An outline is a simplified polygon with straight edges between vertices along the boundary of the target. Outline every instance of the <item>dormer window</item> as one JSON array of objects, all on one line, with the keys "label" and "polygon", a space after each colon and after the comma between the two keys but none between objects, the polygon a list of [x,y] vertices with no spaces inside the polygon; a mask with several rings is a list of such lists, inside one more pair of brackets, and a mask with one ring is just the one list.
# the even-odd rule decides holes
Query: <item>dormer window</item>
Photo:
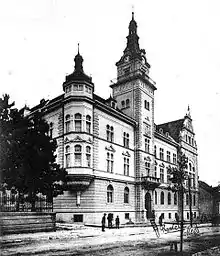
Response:
[{"label": "dormer window", "polygon": [[121,103],[121,107],[124,108],[125,108],[125,103],[124,99]]},{"label": "dormer window", "polygon": [[116,103],[114,102],[113,101],[111,105],[112,107],[113,108],[115,109],[116,107]]},{"label": "dormer window", "polygon": [[67,93],[71,92],[72,88],[72,85],[67,85],[69,86],[66,86],[65,92]]},{"label": "dormer window", "polygon": [[126,107],[130,107],[130,100],[128,99],[126,99]]}]

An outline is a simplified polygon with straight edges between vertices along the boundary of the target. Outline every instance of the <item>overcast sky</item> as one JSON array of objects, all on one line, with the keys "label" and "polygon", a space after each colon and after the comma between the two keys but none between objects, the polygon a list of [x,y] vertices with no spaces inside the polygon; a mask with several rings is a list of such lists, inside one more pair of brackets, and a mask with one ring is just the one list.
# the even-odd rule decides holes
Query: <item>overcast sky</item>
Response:
[{"label": "overcast sky", "polygon": [[220,37],[219,31],[220,19],[220,1],[216,0],[165,0],[112,0],[108,1],[98,0],[14,0],[1,0],[0,5],[0,95],[7,92],[18,108],[26,104],[31,107],[39,103],[42,98],[51,99],[63,93],[62,86],[66,75],[72,72],[74,68],[74,57],[77,52],[77,43],[80,42],[80,52],[84,59],[84,71],[93,78],[96,94],[105,98],[109,97],[111,91],[109,87],[111,79],[116,78],[116,69],[115,64],[121,57],[126,44],[126,37],[128,33],[128,25],[131,19],[132,5],[134,5],[135,18],[137,22],[140,47],[145,49],[148,61],[151,65],[150,76],[156,82],[157,90],[155,94],[155,120],[157,124],[183,118],[189,104],[197,141],[199,157],[199,173],[200,179],[215,187],[220,179],[220,166],[218,157],[220,157]]}]

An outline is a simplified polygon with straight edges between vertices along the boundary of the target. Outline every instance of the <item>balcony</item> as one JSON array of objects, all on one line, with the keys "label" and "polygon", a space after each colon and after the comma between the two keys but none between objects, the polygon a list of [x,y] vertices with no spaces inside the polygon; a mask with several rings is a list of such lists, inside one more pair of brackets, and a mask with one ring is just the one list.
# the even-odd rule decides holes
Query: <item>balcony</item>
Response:
[{"label": "balcony", "polygon": [[146,176],[142,176],[141,181],[143,187],[148,190],[154,190],[156,188],[160,185],[160,178],[157,178],[153,176],[149,176],[150,175]]},{"label": "balcony", "polygon": [[72,167],[67,169],[68,173],[67,178],[67,188],[72,191],[82,191],[88,188],[90,184],[94,178],[93,171],[91,168],[76,167]]}]

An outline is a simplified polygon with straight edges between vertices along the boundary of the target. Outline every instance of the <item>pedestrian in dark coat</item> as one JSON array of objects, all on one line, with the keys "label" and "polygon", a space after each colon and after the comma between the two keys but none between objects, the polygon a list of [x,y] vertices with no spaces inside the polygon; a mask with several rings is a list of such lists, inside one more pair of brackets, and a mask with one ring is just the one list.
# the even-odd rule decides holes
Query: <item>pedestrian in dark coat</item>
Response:
[{"label": "pedestrian in dark coat", "polygon": [[119,217],[118,215],[115,220],[115,224],[117,229],[119,229],[120,222]]},{"label": "pedestrian in dark coat", "polygon": [[106,214],[104,214],[102,218],[101,225],[102,223],[102,230],[104,233],[105,229],[105,224],[106,218]]}]

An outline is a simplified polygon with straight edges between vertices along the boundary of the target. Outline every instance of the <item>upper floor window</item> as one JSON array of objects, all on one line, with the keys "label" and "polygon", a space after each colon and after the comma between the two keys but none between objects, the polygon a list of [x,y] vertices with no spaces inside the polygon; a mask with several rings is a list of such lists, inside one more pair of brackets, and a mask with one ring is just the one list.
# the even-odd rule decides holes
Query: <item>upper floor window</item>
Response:
[{"label": "upper floor window", "polygon": [[66,115],[65,120],[65,129],[66,133],[70,132],[71,126],[71,124],[70,115]]},{"label": "upper floor window", "polygon": [[173,157],[173,163],[176,164],[177,162],[177,156],[174,152]]},{"label": "upper floor window", "polygon": [[130,100],[128,99],[126,99],[126,107],[130,107]]},{"label": "upper floor window", "polygon": [[82,130],[82,115],[79,113],[78,113],[74,115],[75,119],[74,122],[75,120],[75,131],[77,132],[81,132]]},{"label": "upper floor window", "polygon": [[74,156],[75,162],[75,166],[81,166],[82,164],[82,146],[80,145],[75,145],[74,150]]},{"label": "upper floor window", "polygon": [[53,124],[52,121],[49,125],[49,135],[51,139],[53,136]]},{"label": "upper floor window", "polygon": [[186,205],[189,205],[189,194],[186,194]]},{"label": "upper floor window", "polygon": [[89,86],[85,86],[85,91],[91,94],[92,90]]},{"label": "upper floor window", "polygon": [[149,153],[150,151],[150,140],[149,139],[145,139],[145,151]]},{"label": "upper floor window", "polygon": [[154,149],[154,156],[157,157],[157,148],[155,144]]},{"label": "upper floor window", "polygon": [[129,176],[129,158],[125,157],[124,158],[124,175]]},{"label": "upper floor window", "polygon": [[129,147],[129,134],[124,132],[123,135],[123,143],[124,147]]},{"label": "upper floor window", "polygon": [[154,171],[154,177],[157,178],[157,166],[155,164]]},{"label": "upper floor window", "polygon": [[175,191],[174,196],[174,205],[177,205],[177,193]]},{"label": "upper floor window", "polygon": [[124,203],[129,203],[129,188],[127,187],[125,187],[124,192]]},{"label": "upper floor window", "polygon": [[86,146],[86,162],[88,167],[91,167],[91,147],[90,146]]},{"label": "upper floor window", "polygon": [[150,176],[150,162],[146,161],[148,162],[145,162],[145,168],[146,176]]},{"label": "upper floor window", "polygon": [[111,126],[107,125],[106,128],[107,141],[113,142],[114,138],[114,130],[113,126]]},{"label": "upper floor window", "polygon": [[148,136],[151,136],[151,128],[149,124],[145,123],[143,124],[144,126],[144,134]]},{"label": "upper floor window", "polygon": [[121,107],[124,108],[125,108],[125,101],[123,101],[125,100],[121,101]]},{"label": "upper floor window", "polygon": [[86,131],[87,133],[91,133],[91,117],[92,116],[88,115],[86,117]]},{"label": "upper floor window", "polygon": [[160,168],[160,182],[164,183],[164,169],[162,168]]},{"label": "upper floor window", "polygon": [[164,192],[163,191],[161,192],[160,203],[162,205],[164,205]]},{"label": "upper floor window", "polygon": [[169,151],[167,151],[167,161],[170,162],[171,162],[171,160],[170,155],[171,155]]},{"label": "upper floor window", "polygon": [[168,192],[168,199],[167,197],[168,201],[168,205],[171,205],[171,194],[172,193]]},{"label": "upper floor window", "polygon": [[196,204],[196,197],[197,196],[193,195],[193,206],[197,205]]},{"label": "upper floor window", "polygon": [[162,148],[160,148],[160,151],[159,156],[161,160],[164,160],[164,149]]},{"label": "upper floor window", "polygon": [[145,99],[144,104],[145,109],[150,110],[150,103],[146,100]]},{"label": "upper floor window", "polygon": [[170,181],[171,177],[171,173],[168,167],[167,170],[167,183],[171,183],[171,179]]},{"label": "upper floor window", "polygon": [[112,185],[108,185],[107,190],[107,203],[113,203],[113,189]]},{"label": "upper floor window", "polygon": [[155,191],[155,204],[157,204],[157,191]]},{"label": "upper floor window", "polygon": [[192,171],[192,167],[191,163],[189,163],[189,167],[190,173]]},{"label": "upper floor window", "polygon": [[107,152],[107,160],[106,158],[107,164],[107,172],[109,172],[113,173],[113,167],[114,161],[114,157],[113,153],[111,153]]},{"label": "upper floor window", "polygon": [[70,153],[70,146],[66,146],[65,149],[65,158],[66,168],[70,167],[71,163],[70,160],[71,162]]}]

